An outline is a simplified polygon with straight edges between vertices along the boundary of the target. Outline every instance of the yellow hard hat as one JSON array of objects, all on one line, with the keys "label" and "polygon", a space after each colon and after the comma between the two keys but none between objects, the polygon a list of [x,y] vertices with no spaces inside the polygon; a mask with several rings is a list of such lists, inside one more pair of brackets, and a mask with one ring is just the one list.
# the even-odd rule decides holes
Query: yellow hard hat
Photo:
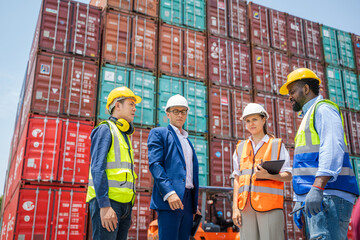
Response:
[{"label": "yellow hard hat", "polygon": [[118,98],[132,98],[135,100],[135,104],[137,104],[141,102],[141,97],[135,95],[129,88],[125,87],[120,87],[113,89],[109,94],[107,100],[106,108],[109,110],[109,107],[114,100]]},{"label": "yellow hard hat", "polygon": [[299,68],[291,72],[287,77],[287,82],[280,88],[279,93],[283,95],[287,95],[288,94],[288,90],[287,86],[293,82],[303,79],[317,79],[319,82],[319,86],[321,83],[321,81],[314,72],[307,68]]}]

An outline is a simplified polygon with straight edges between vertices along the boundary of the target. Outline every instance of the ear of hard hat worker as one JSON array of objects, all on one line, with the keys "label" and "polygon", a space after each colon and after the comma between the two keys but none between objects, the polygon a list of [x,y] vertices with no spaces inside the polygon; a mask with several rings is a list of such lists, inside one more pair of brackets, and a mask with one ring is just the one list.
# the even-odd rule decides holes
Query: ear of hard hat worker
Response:
[{"label": "ear of hard hat worker", "polygon": [[291,72],[287,77],[287,82],[280,88],[279,93],[283,95],[287,95],[289,93],[288,89],[288,85],[296,81],[304,79],[315,79],[319,81],[319,86],[321,83],[321,81],[313,71],[307,68],[299,68]]},{"label": "ear of hard hat worker", "polygon": [[188,112],[189,111],[190,111],[187,100],[182,95],[181,97],[180,93],[169,98],[166,105],[165,110],[165,112],[169,112],[167,111],[170,110],[171,107],[179,106],[180,107],[186,107]]},{"label": "ear of hard hat worker", "polygon": [[246,117],[254,114],[258,114],[263,115],[266,119],[266,121],[269,117],[269,116],[266,110],[260,104],[254,103],[249,103],[244,109],[242,116],[241,116],[240,120],[244,120]]}]

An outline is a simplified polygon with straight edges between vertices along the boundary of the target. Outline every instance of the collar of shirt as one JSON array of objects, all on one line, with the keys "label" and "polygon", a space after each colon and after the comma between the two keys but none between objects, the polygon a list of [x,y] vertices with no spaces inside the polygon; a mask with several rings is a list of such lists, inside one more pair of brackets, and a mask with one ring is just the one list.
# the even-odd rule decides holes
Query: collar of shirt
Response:
[{"label": "collar of shirt", "polygon": [[255,146],[255,142],[253,140],[251,135],[249,138],[249,140],[251,141],[253,148],[254,152],[254,156],[257,152],[259,148],[260,150],[260,147],[264,144],[262,143],[266,143],[268,142],[270,138],[269,135],[266,134],[260,142]]},{"label": "collar of shirt", "polygon": [[181,133],[179,129],[170,123],[170,126],[173,128],[176,133],[177,134],[183,136],[185,138],[189,137],[188,136],[188,133],[183,129],[181,129]]},{"label": "collar of shirt", "polygon": [[305,104],[304,105],[302,108],[302,114],[305,115],[306,113],[311,107],[314,103],[318,101],[323,99],[323,96],[320,95],[312,99]]}]

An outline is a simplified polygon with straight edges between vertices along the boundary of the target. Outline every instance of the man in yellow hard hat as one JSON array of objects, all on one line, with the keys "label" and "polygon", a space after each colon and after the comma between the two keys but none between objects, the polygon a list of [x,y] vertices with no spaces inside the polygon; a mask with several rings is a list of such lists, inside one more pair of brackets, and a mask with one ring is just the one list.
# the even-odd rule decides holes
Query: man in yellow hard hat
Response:
[{"label": "man in yellow hard hat", "polygon": [[129,136],[134,133],[134,128],[132,124],[135,114],[136,108],[136,104],[141,102],[141,98],[135,95],[131,90],[126,87],[119,87],[112,90],[108,96],[106,108],[111,116],[108,120],[103,121],[94,128],[91,134],[91,163],[87,196],[86,202],[89,202],[92,225],[93,239],[107,239],[126,240],[131,223],[131,214],[132,208],[135,198],[135,181],[137,177],[134,168],[133,150]]},{"label": "man in yellow hard hat", "polygon": [[304,116],[295,138],[295,151],[293,163],[293,188],[295,193],[294,200],[296,202],[294,210],[299,210],[303,205],[303,210],[297,211],[294,218],[298,226],[302,226],[300,219],[304,212],[306,225],[309,231],[309,239],[346,239],[347,231],[354,202],[359,193],[357,182],[349,159],[349,154],[343,124],[343,117],[337,104],[329,100],[325,100],[319,93],[319,86],[321,81],[314,72],[306,68],[299,68],[289,74],[287,78],[287,82],[280,88],[280,94],[289,95],[289,99],[293,106],[293,110],[297,112],[301,111]]}]

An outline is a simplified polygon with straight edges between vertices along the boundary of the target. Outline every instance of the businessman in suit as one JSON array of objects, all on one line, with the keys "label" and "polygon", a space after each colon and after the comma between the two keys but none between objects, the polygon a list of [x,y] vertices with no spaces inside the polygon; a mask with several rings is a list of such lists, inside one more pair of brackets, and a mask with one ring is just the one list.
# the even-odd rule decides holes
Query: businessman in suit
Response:
[{"label": "businessman in suit", "polygon": [[194,215],[197,211],[199,181],[198,178],[198,161],[192,144],[188,139],[188,134],[183,128],[189,109],[187,101],[182,95],[176,95],[169,98],[165,110],[170,122],[169,127],[159,127],[151,130],[148,139],[148,148],[149,168],[154,179],[154,183],[151,201],[150,208],[156,210],[158,214],[159,240],[189,240]]}]

